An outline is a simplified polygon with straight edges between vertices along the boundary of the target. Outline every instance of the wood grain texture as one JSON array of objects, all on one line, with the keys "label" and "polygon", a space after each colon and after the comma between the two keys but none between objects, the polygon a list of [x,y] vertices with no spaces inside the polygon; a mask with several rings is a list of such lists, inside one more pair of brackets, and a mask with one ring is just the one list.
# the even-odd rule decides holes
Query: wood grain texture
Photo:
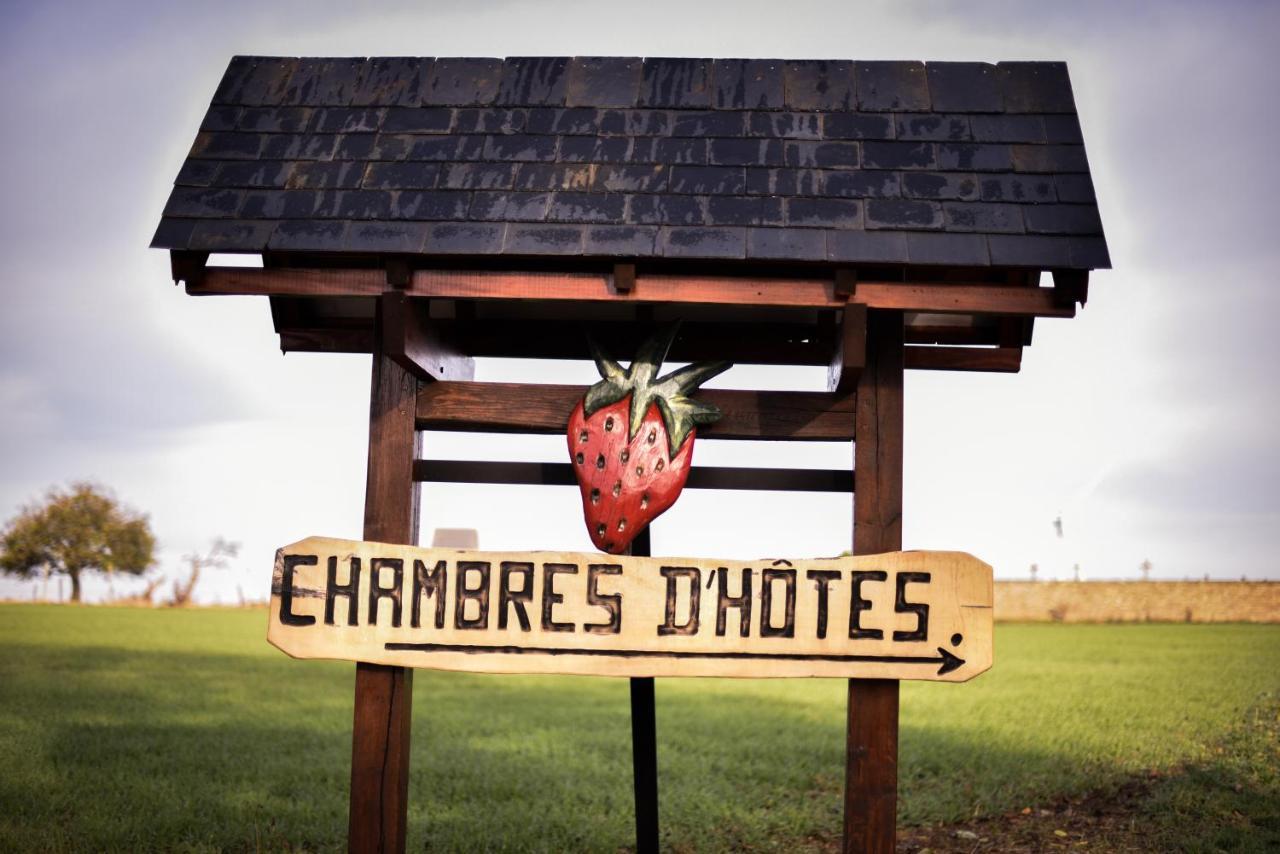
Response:
[{"label": "wood grain texture", "polygon": [[1020,371],[1022,352],[1022,347],[954,347],[932,346],[908,346],[904,354],[904,365],[905,369],[949,371],[1016,373]]},{"label": "wood grain texture", "polygon": [[837,332],[835,346],[828,369],[828,390],[838,394],[847,394],[856,390],[860,374],[866,359],[866,326],[867,310],[865,306],[857,305],[850,305],[843,311]]},{"label": "wood grain texture", "polygon": [[[837,308],[847,304],[837,293],[834,279],[808,278],[773,279],[723,276],[663,275],[637,276],[631,292],[618,292],[609,273],[591,273],[416,270],[406,293],[412,296],[455,299],[649,303]],[[876,309],[946,313],[1074,317],[1075,306],[1061,304],[1052,288],[983,284],[875,282],[859,282],[852,301]],[[376,296],[387,287],[383,270],[264,269],[208,267],[199,282],[187,284],[191,295]]]},{"label": "wood grain texture", "polygon": [[408,299],[401,291],[385,292],[380,298],[383,348],[385,353],[407,371],[422,380],[467,381],[474,377],[474,360],[460,351],[427,316],[427,305],[425,301]]},{"label": "wood grain texture", "polygon": [[[901,549],[903,437],[903,389],[904,327],[901,312],[871,312],[868,317],[867,364],[862,373],[857,394],[857,440],[855,448],[854,554],[862,555]],[[899,682],[890,679],[850,680],[848,685],[846,773],[843,850],[847,854],[891,854],[895,849],[896,833],[898,714]]]},{"label": "wood grain texture", "polygon": [[[403,852],[405,848],[412,707],[412,670],[360,661],[356,669],[348,843],[351,852]],[[376,335],[373,357],[369,445],[364,524],[364,536],[408,545],[417,542],[420,489],[412,476],[412,463],[421,453],[420,437],[414,425],[418,380],[382,351],[380,335]]]},{"label": "wood grain texture", "polygon": [[[805,492],[852,492],[854,487],[853,473],[846,470],[755,468],[695,466],[689,472],[686,488]],[[415,463],[414,476],[419,482],[527,485],[577,485],[572,466],[567,463],[549,463],[513,461],[420,460]]]},{"label": "wood grain texture", "polygon": [[[561,434],[566,430],[570,412],[585,393],[587,386],[496,383],[442,383],[425,384],[418,397],[418,429],[433,430]],[[699,436],[708,439],[783,439],[805,441],[848,441],[854,437],[854,394],[836,395],[818,392],[768,392],[708,389],[698,392],[697,397],[718,406],[723,413],[719,422],[699,427]]]},{"label": "wood grain texture", "polygon": [[277,553],[269,641],[296,658],[359,659],[384,664],[476,672],[638,676],[806,677],[837,676],[963,681],[985,670],[990,657],[992,583],[990,566],[959,552],[902,552],[856,557],[740,560],[697,557],[649,558],[593,552],[501,552],[415,547],[315,537],[285,547]]}]

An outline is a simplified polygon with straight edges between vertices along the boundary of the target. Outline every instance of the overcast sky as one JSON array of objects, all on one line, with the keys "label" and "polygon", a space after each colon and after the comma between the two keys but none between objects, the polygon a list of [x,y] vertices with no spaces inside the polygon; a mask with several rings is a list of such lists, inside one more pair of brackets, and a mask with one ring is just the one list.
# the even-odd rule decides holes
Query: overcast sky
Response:
[{"label": "overcast sky", "polygon": [[[214,4],[5,2],[0,13],[0,86],[7,113],[0,139],[4,194],[0,290],[0,517],[6,520],[52,485],[88,478],[109,485],[127,504],[149,513],[161,546],[158,573],[177,574],[181,557],[221,535],[245,545],[234,567],[210,577],[199,593],[207,601],[265,597],[274,548],[312,534],[359,538],[361,529],[369,357],[279,353],[265,298],[190,298],[169,283],[167,254],[146,249],[173,180],[229,58],[234,54],[479,56],[590,55],[947,60],[1067,60],[1115,269],[1093,274],[1088,305],[1075,320],[1040,320],[1017,376],[912,372],[907,381],[904,547],[967,550],[995,565],[997,577],[1024,577],[1034,561],[1044,577],[1133,577],[1148,557],[1155,577],[1280,578],[1279,338],[1268,329],[1280,309],[1276,217],[1280,3],[749,2],[498,2],[383,4],[225,1]],[[733,557],[826,555],[849,547],[851,519],[848,497],[690,492],[654,526],[654,553]],[[481,547],[590,549],[574,488],[448,486],[424,493],[424,527],[478,527]],[[700,442],[696,463],[849,466],[849,446]],[[557,437],[484,439],[428,434],[429,452],[437,456],[559,460],[565,451]],[[590,383],[590,364],[481,362],[477,378]],[[821,388],[824,371],[736,368],[714,384],[723,387]],[[0,596],[31,597],[33,584],[0,579]],[[1051,522],[1061,514],[1065,537],[1056,539]]]}]

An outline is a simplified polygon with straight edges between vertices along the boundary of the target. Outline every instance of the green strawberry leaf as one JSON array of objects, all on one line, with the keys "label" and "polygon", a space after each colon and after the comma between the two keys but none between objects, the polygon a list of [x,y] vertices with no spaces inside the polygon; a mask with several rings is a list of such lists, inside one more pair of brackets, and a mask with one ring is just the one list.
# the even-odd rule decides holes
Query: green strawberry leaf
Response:
[{"label": "green strawberry leaf", "polygon": [[679,321],[660,330],[643,344],[629,368],[625,369],[608,357],[592,338],[587,341],[602,380],[589,388],[583,400],[584,416],[589,417],[595,412],[630,395],[630,439],[634,439],[650,405],[656,402],[667,432],[670,454],[674,458],[695,425],[712,423],[721,417],[720,409],[711,404],[693,400],[686,396],[708,380],[730,368],[732,364],[722,361],[691,364],[654,380],[679,330]]}]

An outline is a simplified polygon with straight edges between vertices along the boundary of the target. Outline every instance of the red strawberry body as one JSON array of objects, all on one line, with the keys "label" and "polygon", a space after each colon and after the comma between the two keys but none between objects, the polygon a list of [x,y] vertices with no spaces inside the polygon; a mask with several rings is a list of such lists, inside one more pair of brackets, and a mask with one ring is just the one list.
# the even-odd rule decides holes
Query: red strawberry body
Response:
[{"label": "red strawberry body", "polygon": [[655,376],[678,330],[674,324],[647,341],[627,370],[608,358],[592,343],[593,357],[603,380],[590,387],[570,416],[567,435],[568,447],[582,495],[584,515],[593,544],[609,553],[624,553],[636,535],[673,504],[686,483],[698,424],[710,424],[721,416],[717,407],[688,397],[700,384],[730,367],[726,362],[689,365],[660,378]]},{"label": "red strawberry body", "polygon": [[590,418],[584,416],[582,402],[576,406],[569,420],[568,445],[581,490],[584,516],[592,542],[603,552],[623,553],[634,536],[675,502],[687,480],[696,430],[691,432],[674,457],[669,454],[668,433],[656,403],[650,405],[634,438],[630,438],[630,397],[595,411]]}]

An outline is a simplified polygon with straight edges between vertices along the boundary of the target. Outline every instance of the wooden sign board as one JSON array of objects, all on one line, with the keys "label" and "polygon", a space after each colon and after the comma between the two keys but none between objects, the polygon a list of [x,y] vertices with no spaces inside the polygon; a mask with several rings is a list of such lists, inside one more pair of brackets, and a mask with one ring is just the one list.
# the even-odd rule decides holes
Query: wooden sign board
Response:
[{"label": "wooden sign board", "polygon": [[490,673],[544,673],[621,676],[835,677],[966,681],[992,664],[992,568],[972,556],[957,552],[904,552],[830,559],[748,561],[548,552],[496,552],[424,548],[311,537],[276,552],[268,640],[292,657],[355,660],[380,664]]}]

